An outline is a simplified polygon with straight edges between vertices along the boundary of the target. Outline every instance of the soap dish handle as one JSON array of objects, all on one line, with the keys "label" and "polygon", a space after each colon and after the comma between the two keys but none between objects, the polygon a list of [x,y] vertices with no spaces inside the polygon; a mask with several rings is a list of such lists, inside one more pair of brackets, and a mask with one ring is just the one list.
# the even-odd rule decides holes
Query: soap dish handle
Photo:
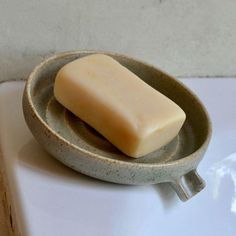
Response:
[{"label": "soap dish handle", "polygon": [[186,201],[188,200],[202,190],[205,186],[205,182],[199,175],[196,170],[193,170],[191,171],[177,179],[178,180],[173,181],[170,183],[173,188],[179,197],[182,201]]}]

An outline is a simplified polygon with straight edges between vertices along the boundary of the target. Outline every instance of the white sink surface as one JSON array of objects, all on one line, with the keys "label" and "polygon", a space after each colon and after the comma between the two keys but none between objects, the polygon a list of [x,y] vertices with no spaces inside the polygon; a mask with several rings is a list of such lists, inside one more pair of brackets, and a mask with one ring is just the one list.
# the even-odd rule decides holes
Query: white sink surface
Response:
[{"label": "white sink surface", "polygon": [[236,79],[183,79],[182,81],[198,95],[208,110],[213,123],[213,136],[207,152],[197,171],[205,179],[207,186],[203,191],[185,203],[181,202],[171,188],[164,184],[153,186],[125,186],[107,183],[90,178],[75,172],[55,160],[41,148],[39,144],[35,141],[25,123],[22,112],[21,102],[24,82],[7,82],[0,85],[0,138],[5,167],[11,192],[14,197],[14,204],[17,210],[17,219],[23,236],[65,236],[69,235],[98,236],[124,236],[179,235],[184,236],[193,235],[236,236]]}]

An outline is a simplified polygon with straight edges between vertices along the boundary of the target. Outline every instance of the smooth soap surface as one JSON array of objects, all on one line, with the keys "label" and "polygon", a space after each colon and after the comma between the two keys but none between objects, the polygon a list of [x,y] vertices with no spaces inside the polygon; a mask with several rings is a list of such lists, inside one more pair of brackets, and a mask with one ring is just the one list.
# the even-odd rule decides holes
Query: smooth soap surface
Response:
[{"label": "smooth soap surface", "polygon": [[101,54],[95,54],[75,60],[69,63],[60,69],[56,77],[54,87],[54,95],[59,102],[69,110],[94,128],[110,141],[115,146],[127,155],[136,158],[147,154],[157,149],[171,141],[177,135],[185,120],[186,116],[183,110],[176,104],[168,98],[147,84],[134,74],[111,57]]}]

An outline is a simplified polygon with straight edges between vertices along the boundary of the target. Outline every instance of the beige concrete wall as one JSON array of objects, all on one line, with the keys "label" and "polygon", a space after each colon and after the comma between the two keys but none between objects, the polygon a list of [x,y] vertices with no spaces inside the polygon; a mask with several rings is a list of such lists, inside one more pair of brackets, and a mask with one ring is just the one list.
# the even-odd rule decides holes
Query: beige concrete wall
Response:
[{"label": "beige concrete wall", "polygon": [[177,76],[236,76],[236,0],[131,0],[25,0],[0,0],[0,80],[25,77],[38,62],[46,55],[60,51],[78,49],[94,49],[115,51],[131,55],[158,66],[170,73]]}]

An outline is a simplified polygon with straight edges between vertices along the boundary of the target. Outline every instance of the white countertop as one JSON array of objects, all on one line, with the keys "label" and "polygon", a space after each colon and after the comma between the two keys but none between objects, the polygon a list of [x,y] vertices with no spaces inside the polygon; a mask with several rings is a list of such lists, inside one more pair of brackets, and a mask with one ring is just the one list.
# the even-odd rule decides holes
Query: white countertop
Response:
[{"label": "white countertop", "polygon": [[193,235],[236,236],[236,79],[220,79],[183,79],[182,81],[198,95],[208,110],[213,123],[213,136],[207,152],[198,169],[199,173],[206,181],[207,186],[203,191],[185,203],[181,202],[171,188],[164,184],[152,186],[125,186],[102,182],[75,172],[55,160],[41,148],[39,144],[35,141],[27,127],[23,118],[21,103],[24,82],[7,82],[0,85],[0,138],[5,167],[11,192],[14,197],[14,202],[17,212],[17,219],[23,236],[65,236],[69,235],[98,236],[124,236],[179,235],[184,236]]}]

